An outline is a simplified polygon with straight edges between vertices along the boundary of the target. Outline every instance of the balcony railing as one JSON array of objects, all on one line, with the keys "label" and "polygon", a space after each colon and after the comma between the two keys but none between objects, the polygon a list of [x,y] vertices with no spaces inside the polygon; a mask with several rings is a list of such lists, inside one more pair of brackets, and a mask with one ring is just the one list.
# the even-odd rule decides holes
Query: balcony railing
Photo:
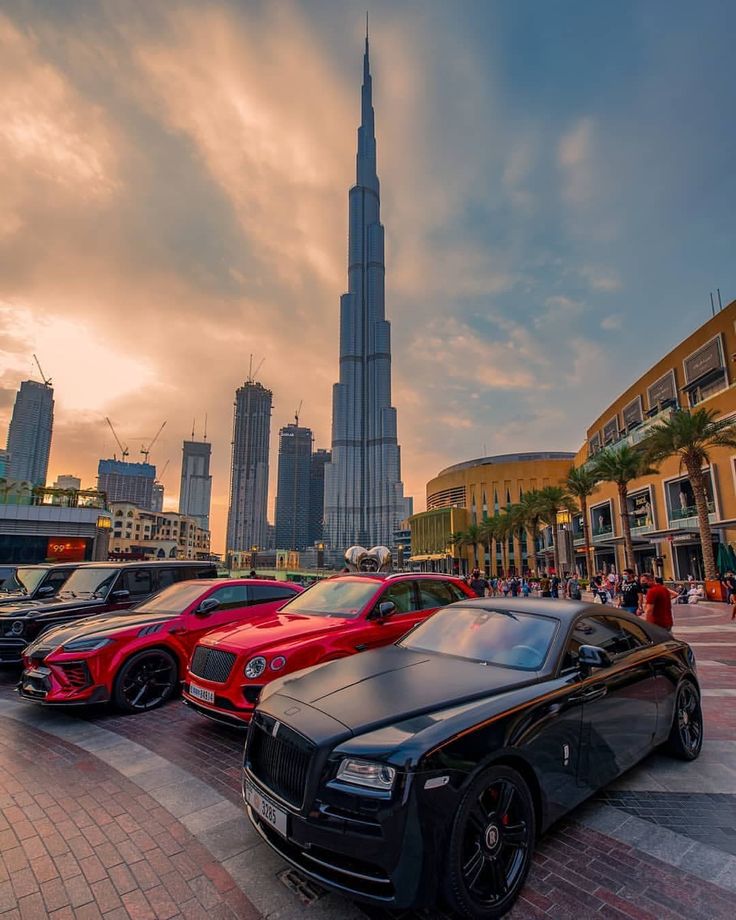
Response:
[{"label": "balcony railing", "polygon": [[[645,415],[643,421],[630,428],[619,433],[616,438],[600,446],[599,450],[625,445],[634,446],[642,442],[651,432],[652,427],[661,422],[668,421],[672,415],[679,407],[677,403],[670,403],[651,415]],[[589,454],[589,461],[596,455]]]},{"label": "balcony railing", "polygon": [[[697,525],[697,509],[695,505],[691,505],[683,508],[670,509],[668,517],[670,526],[674,529],[686,529]],[[707,502],[708,515],[708,519],[711,524],[716,522],[717,518],[714,501]]]}]

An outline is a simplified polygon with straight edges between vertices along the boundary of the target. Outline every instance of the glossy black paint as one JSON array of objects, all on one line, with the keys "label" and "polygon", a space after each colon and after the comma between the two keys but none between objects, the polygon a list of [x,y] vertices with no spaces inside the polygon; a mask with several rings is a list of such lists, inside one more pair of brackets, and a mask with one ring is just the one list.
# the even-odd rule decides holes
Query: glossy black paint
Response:
[{"label": "glossy black paint", "polygon": [[[176,571],[176,580],[217,577],[216,565],[206,562],[169,560],[161,561],[126,563],[88,563],[71,567],[99,568],[107,570],[116,570],[117,574],[105,598],[88,598],[70,597],[63,587],[55,597],[42,601],[37,600],[0,606],[0,664],[20,664],[25,647],[47,629],[81,619],[126,609],[145,600],[159,589],[155,575],[152,581],[154,591],[135,597],[115,597],[126,572],[143,570],[155,573],[163,569]],[[15,635],[13,631],[13,623],[20,623],[21,631]]]},{"label": "glossy black paint", "polygon": [[[698,687],[690,648],[666,632],[621,611],[577,602],[528,600],[500,601],[488,598],[470,602],[473,607],[512,610],[555,617],[560,622],[543,669],[527,672],[393,646],[312,668],[269,685],[254,716],[245,750],[244,775],[288,813],[288,840],[247,810],[252,822],[268,843],[312,878],[361,900],[400,909],[429,905],[437,901],[449,834],[466,788],[490,764],[510,764],[524,777],[534,799],[537,829],[541,831],[666,740],[672,726],[677,688],[686,676]],[[254,770],[250,753],[263,737],[280,737],[283,727],[310,751],[302,804],[280,798]],[[566,653],[588,633],[610,623],[611,615],[636,626],[643,646],[612,656],[610,667],[579,667]],[[336,779],[338,765],[346,755],[386,763],[398,771],[390,794],[348,785]]]}]

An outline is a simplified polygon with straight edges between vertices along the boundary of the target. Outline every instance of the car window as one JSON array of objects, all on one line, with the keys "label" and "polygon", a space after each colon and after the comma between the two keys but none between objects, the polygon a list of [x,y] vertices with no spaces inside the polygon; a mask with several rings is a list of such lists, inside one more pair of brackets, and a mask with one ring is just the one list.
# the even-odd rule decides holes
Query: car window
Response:
[{"label": "car window", "polygon": [[297,593],[292,588],[282,585],[274,584],[276,585],[248,585],[249,601],[250,605],[281,600],[286,600],[292,597]]},{"label": "car window", "polygon": [[459,599],[451,589],[453,586],[448,582],[419,579],[417,583],[419,591],[419,609],[422,610],[435,608],[447,605]]},{"label": "car window", "polygon": [[353,619],[358,617],[362,609],[371,601],[380,586],[380,582],[375,579],[357,576],[328,578],[316,583],[303,592],[290,599],[286,607],[285,612],[311,616],[327,616]]},{"label": "car window", "polygon": [[405,636],[398,644],[403,647],[420,651],[433,652],[521,670],[536,670],[542,667],[548,655],[551,642],[557,627],[557,620],[550,617],[505,610],[499,605],[497,609],[460,607],[441,609]]},{"label": "car window", "polygon": [[129,591],[132,598],[138,597],[142,598],[151,594],[153,590],[152,579],[150,570],[142,569],[136,569],[124,572],[121,589]]},{"label": "car window", "polygon": [[182,567],[179,571],[179,580],[198,578],[201,579],[217,577],[217,566],[213,564],[190,568]]},{"label": "car window", "polygon": [[457,585],[450,582],[446,583],[452,597],[453,602],[455,602],[463,600],[467,600],[467,596],[463,590]]},{"label": "car window", "polygon": [[415,598],[414,581],[403,581],[392,584],[382,593],[377,602],[377,605],[386,602],[393,602],[396,608],[396,613],[400,614],[412,612],[418,609]]},{"label": "car window", "polygon": [[233,585],[226,585],[217,589],[207,597],[218,600],[220,610],[231,609],[248,606],[249,590],[248,586],[239,584]]},{"label": "car window", "polygon": [[650,644],[646,633],[638,626],[615,616],[595,616],[580,618],[574,627],[563,658],[562,669],[567,670],[577,667],[579,647],[583,645],[592,645],[602,648],[613,658],[620,658]]},{"label": "car window", "polygon": [[177,571],[174,569],[162,568],[157,570],[158,589],[160,590],[170,586],[180,580]]},{"label": "car window", "polygon": [[70,572],[69,570],[63,570],[59,571],[52,571],[43,585],[53,587],[55,592],[62,586],[69,576]]}]

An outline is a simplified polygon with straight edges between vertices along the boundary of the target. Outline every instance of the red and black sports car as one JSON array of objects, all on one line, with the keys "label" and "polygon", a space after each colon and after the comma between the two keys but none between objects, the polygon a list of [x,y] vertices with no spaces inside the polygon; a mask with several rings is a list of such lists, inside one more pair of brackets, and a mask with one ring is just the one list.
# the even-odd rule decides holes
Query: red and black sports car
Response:
[{"label": "red and black sports car", "polygon": [[460,916],[482,920],[500,917],[510,909],[526,878],[537,834],[660,745],[688,761],[700,753],[703,733],[700,693],[692,650],[665,631],[619,610],[575,602],[486,598],[458,603],[439,611],[392,646],[279,679],[265,688],[250,725],[245,754],[243,789],[250,819],[270,846],[317,882],[372,904],[401,909],[428,906],[442,899]]},{"label": "red and black sports car", "polygon": [[139,712],[154,708],[170,698],[179,686],[194,645],[206,632],[228,624],[271,616],[277,608],[303,589],[291,583],[252,579],[202,579],[172,585],[132,609],[77,621],[49,629],[25,649],[23,657],[24,670],[17,690],[23,699],[49,704],[79,705],[112,701],[124,712]]},{"label": "red and black sports car", "polygon": [[335,576],[316,583],[269,618],[208,634],[196,646],[189,665],[183,690],[184,701],[202,714],[227,724],[244,726],[248,723],[261,690],[270,680],[303,668],[392,643],[440,607],[475,594],[461,580],[450,576],[406,573],[364,573]]}]

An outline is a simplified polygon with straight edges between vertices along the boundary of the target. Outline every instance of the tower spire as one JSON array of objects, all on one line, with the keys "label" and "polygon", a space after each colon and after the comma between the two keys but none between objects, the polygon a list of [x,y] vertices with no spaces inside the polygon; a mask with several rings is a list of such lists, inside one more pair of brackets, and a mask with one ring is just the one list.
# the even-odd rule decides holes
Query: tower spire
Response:
[{"label": "tower spire", "polygon": [[368,22],[368,13],[366,10],[366,30],[363,66],[363,81],[361,93],[361,123],[358,129],[358,146],[356,164],[356,184],[370,189],[379,194],[379,181],[377,175],[375,130],[374,123],[374,112],[372,102],[372,80],[370,70]]}]

